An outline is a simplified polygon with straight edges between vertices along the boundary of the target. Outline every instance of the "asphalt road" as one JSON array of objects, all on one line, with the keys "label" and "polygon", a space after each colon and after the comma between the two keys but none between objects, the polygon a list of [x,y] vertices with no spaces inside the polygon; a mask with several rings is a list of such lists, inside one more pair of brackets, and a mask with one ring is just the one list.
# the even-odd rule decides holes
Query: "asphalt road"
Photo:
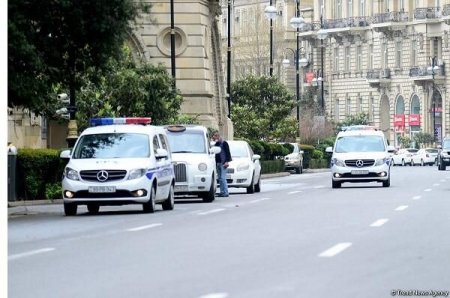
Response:
[{"label": "asphalt road", "polygon": [[380,184],[343,184],[342,189],[331,189],[330,173],[302,174],[263,180],[261,193],[247,195],[244,190],[232,190],[233,194],[228,198],[219,198],[210,205],[193,200],[177,202],[174,211],[163,211],[160,207],[155,214],[142,214],[140,206],[109,207],[101,209],[99,215],[88,215],[86,209],[81,209],[77,217],[65,217],[60,205],[43,206],[26,216],[14,215],[9,217],[8,236],[8,297],[161,297],[216,298],[239,297],[251,298],[280,297],[360,297],[369,298],[415,296],[447,297],[450,290],[450,238],[447,233],[450,222],[450,171],[438,171],[436,167],[393,167],[391,188],[382,188]]}]

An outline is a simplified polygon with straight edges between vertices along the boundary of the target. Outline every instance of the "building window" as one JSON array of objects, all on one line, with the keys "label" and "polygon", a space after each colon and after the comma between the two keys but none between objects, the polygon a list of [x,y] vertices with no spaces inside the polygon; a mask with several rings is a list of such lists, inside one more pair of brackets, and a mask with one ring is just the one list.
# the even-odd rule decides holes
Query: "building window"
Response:
[{"label": "building window", "polygon": [[412,40],[411,43],[411,62],[410,60],[411,66],[417,66],[417,42],[416,40]]},{"label": "building window", "polygon": [[374,103],[374,99],[371,93],[370,92],[369,99],[369,121],[373,122],[374,120],[374,109],[375,107]]},{"label": "building window", "polygon": [[334,69],[335,71],[339,71],[339,48],[335,48],[334,51]]},{"label": "building window", "polygon": [[334,17],[335,19],[339,19],[342,18],[342,0],[336,0],[334,8],[334,13],[333,11]]},{"label": "building window", "polygon": [[401,68],[401,64],[402,48],[402,43],[401,41],[397,41],[396,44],[396,55],[395,59],[396,65],[397,68]]},{"label": "building window", "polygon": [[382,58],[382,68],[388,68],[388,47],[387,42],[386,42],[382,44],[382,50],[381,48]]},{"label": "building window", "polygon": [[362,69],[362,48],[361,46],[357,46],[357,61],[356,65],[357,71],[361,71]]},{"label": "building window", "polygon": [[374,68],[373,65],[374,58],[373,55],[374,55],[373,50],[373,44],[369,44],[368,57],[368,69],[372,69]]},{"label": "building window", "polygon": [[385,11],[388,12],[390,8],[390,0],[386,0],[384,1],[385,5]]},{"label": "building window", "polygon": [[365,0],[360,0],[359,11],[359,16],[363,16],[367,15],[365,13]]},{"label": "building window", "polygon": [[359,93],[358,96],[358,109],[359,113],[362,113],[363,111],[363,98]]},{"label": "building window", "polygon": [[335,99],[335,108],[334,106],[335,114],[335,120],[338,121],[339,121],[339,99]]},{"label": "building window", "polygon": [[350,71],[350,47],[348,46],[346,47],[345,48],[345,71]]},{"label": "building window", "polygon": [[353,17],[353,2],[352,0],[348,0],[347,15],[347,17]]}]

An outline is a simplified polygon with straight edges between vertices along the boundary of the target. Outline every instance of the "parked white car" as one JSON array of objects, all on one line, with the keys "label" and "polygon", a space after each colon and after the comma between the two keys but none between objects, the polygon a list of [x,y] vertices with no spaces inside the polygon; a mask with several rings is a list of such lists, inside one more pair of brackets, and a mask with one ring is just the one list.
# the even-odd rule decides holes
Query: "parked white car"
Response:
[{"label": "parked white car", "polygon": [[202,198],[204,202],[210,202],[214,201],[217,187],[216,180],[217,176],[216,171],[215,154],[220,152],[220,147],[214,146],[210,147],[207,128],[199,125],[169,125],[165,127],[172,155],[172,159],[174,164],[175,180],[175,186],[174,190],[176,195],[194,195]]},{"label": "parked white car", "polygon": [[417,153],[418,149],[412,148],[408,148],[406,149],[399,149],[392,157],[393,165],[401,165],[403,166],[408,165],[412,165],[412,159],[413,155]]},{"label": "parked white car", "polygon": [[435,164],[438,150],[436,149],[430,148],[426,148],[428,149],[421,149],[417,151],[417,153],[412,156],[412,165],[419,165],[423,166],[425,165],[429,165],[431,166]]},{"label": "parked white car", "polygon": [[292,152],[284,157],[285,165],[285,170],[289,170],[287,171],[294,170],[297,174],[301,174],[303,171],[303,153],[304,153],[300,148],[299,144],[295,143],[290,143],[293,147]]},{"label": "parked white car", "polygon": [[246,188],[248,194],[249,193],[260,192],[261,188],[261,174],[260,155],[254,154],[249,144],[245,141],[227,141],[229,145],[232,159],[227,170],[227,179],[228,187],[237,188]]}]

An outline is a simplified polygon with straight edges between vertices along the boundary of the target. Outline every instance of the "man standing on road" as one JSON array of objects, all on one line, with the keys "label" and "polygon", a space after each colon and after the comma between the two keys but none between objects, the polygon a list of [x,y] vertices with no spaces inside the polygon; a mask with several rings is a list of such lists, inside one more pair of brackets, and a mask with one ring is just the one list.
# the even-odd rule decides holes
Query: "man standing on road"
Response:
[{"label": "man standing on road", "polygon": [[227,182],[226,177],[227,169],[229,165],[228,163],[232,160],[230,151],[228,143],[220,137],[219,131],[215,131],[212,135],[212,139],[216,142],[215,145],[220,147],[221,151],[215,155],[216,164],[218,176],[219,181],[220,191],[219,197],[229,197]]}]

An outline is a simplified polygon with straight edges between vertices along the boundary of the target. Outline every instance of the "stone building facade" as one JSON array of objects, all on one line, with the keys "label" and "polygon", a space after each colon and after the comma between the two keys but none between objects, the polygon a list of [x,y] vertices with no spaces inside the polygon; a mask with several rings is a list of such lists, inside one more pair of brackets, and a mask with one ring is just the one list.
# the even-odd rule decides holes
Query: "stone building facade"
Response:
[{"label": "stone building facade", "polygon": [[[347,116],[363,112],[368,113],[371,123],[383,130],[392,145],[400,146],[399,136],[413,137],[416,132],[434,133],[437,145],[444,136],[450,135],[450,109],[446,91],[450,83],[446,75],[450,57],[449,39],[450,9],[450,0],[316,0],[314,1],[300,1],[302,14],[305,22],[300,34],[302,52],[310,62],[302,71],[302,91],[306,88],[322,88],[317,79],[323,77],[323,91],[324,107],[329,120],[342,121]],[[293,88],[294,75],[293,68],[276,68],[283,56],[290,55],[290,51],[282,51],[293,47],[296,37],[294,29],[290,28],[288,21],[294,14],[293,6],[295,1],[272,0],[273,4],[280,11],[277,20],[282,24],[277,38],[280,46],[275,47],[274,71],[289,87]],[[257,73],[255,70],[238,64],[240,58],[235,56],[235,77],[249,72]],[[320,28],[326,29],[327,37],[322,43],[318,38],[317,34]],[[239,10],[241,3],[249,2],[236,0],[234,9]],[[262,10],[270,1],[257,1]],[[267,46],[264,61],[268,61],[269,50]],[[222,2],[222,10],[227,9]],[[238,38],[234,45],[238,48]]]}]

